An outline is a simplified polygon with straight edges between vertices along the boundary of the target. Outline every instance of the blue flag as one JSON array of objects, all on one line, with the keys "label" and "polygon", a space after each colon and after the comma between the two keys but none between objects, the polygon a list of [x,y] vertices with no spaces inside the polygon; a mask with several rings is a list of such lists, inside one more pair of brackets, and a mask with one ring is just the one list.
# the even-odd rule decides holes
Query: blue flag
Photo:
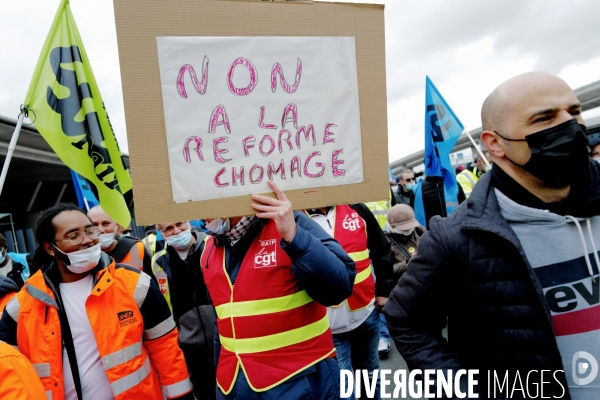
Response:
[{"label": "blue flag", "polygon": [[90,187],[90,186],[84,178],[73,170],[71,170],[71,174],[77,197],[79,207],[86,211],[99,204],[99,202]]},{"label": "blue flag", "polygon": [[424,159],[426,175],[442,177],[444,181],[444,186],[446,206],[448,215],[458,207],[458,185],[454,171],[451,164],[449,156],[457,141],[464,129],[463,125],[459,120],[443,98],[431,80],[426,76],[426,104],[425,127],[425,155]]}]

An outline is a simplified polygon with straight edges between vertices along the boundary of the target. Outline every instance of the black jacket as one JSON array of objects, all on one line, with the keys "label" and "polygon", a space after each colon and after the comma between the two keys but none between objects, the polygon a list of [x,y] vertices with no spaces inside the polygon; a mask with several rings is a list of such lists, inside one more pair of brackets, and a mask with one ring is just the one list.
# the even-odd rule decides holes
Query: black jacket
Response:
[{"label": "black jacket", "polygon": [[17,293],[20,289],[18,285],[11,279],[5,276],[0,275],[0,299],[1,299],[6,295],[10,294],[11,293]]},{"label": "black jacket", "polygon": [[[430,231],[421,238],[417,253],[412,259],[384,309],[390,330],[397,347],[411,369],[479,369],[480,398],[486,398],[487,370],[508,371],[513,381],[517,370],[525,377],[530,370],[564,370],[555,337],[549,308],[544,298],[541,286],[516,235],[501,214],[497,199],[491,183],[492,174],[485,174],[479,181],[468,200],[446,219],[432,218]],[[581,203],[600,211],[600,167],[591,165],[594,178]],[[549,374],[545,378],[544,396],[560,396],[568,390],[564,373],[558,372],[555,379]],[[448,342],[442,336],[442,330],[448,318]],[[460,385],[466,387],[466,379]],[[566,392],[564,399],[570,398]]]},{"label": "black jacket", "polygon": [[200,261],[205,233],[193,230],[192,233],[196,240],[190,249],[186,261],[182,260],[176,250],[171,246],[166,247],[166,253],[156,259],[156,263],[164,270],[167,275],[173,316],[179,330],[178,340],[186,362],[196,397],[202,394],[202,398],[210,399],[215,397],[215,388],[216,372],[214,358],[214,311],[208,297],[208,293],[200,266]]},{"label": "black jacket", "polygon": [[402,185],[399,184],[396,193],[396,197],[398,200],[397,204],[404,204],[408,205],[413,208],[414,208],[414,194],[412,191],[408,192],[408,193],[404,191]]},{"label": "black jacket", "polygon": [[[445,199],[444,182],[442,177],[430,176],[426,176],[421,185],[422,195],[423,202],[426,220],[426,228],[429,229],[430,218],[437,216],[447,217],[447,207]],[[462,187],[458,183],[458,203],[462,204],[466,198]]]}]

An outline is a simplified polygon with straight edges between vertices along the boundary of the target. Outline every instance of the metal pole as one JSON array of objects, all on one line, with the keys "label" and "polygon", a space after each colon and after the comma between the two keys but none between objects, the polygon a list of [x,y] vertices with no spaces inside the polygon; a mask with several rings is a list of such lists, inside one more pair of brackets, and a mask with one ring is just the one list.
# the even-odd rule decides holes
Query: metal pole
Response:
[{"label": "metal pole", "polygon": [[9,165],[11,161],[14,150],[18,139],[25,115],[26,108],[22,108],[21,113],[18,118],[18,121],[14,131],[10,142],[8,147],[5,161],[2,170],[0,177],[0,193],[1,195],[6,178],[8,170]]},{"label": "metal pole", "polygon": [[17,240],[16,233],[14,228],[14,224],[12,218],[12,212],[10,215],[11,227],[13,238],[13,242],[15,247],[16,253],[19,253],[18,241]]},{"label": "metal pole", "polygon": [[479,147],[474,140],[467,130],[465,129],[464,131],[470,140],[473,146],[476,150],[480,156],[483,160],[487,167],[489,168],[491,167],[487,159],[482,152]]}]

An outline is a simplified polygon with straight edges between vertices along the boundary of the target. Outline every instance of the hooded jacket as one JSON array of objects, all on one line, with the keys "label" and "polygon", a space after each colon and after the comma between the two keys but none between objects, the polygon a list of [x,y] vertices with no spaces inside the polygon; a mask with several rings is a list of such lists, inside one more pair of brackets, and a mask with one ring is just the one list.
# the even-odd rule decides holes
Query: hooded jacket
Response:
[{"label": "hooded jacket", "polygon": [[[517,370],[523,378],[531,370],[551,370],[555,373],[545,375],[544,395],[570,399],[567,387],[564,368],[553,326],[551,312],[538,277],[533,269],[517,236],[502,214],[492,182],[492,174],[485,174],[479,181],[468,200],[446,219],[434,218],[430,222],[432,229],[421,238],[418,250],[392,294],[384,310],[392,338],[410,368],[451,370],[468,369],[479,369],[479,398],[486,398],[487,371],[495,371],[502,377],[507,370],[514,381]],[[569,207],[589,215],[600,215],[600,166],[592,162],[590,168],[591,178],[584,187],[572,187],[570,196],[559,207]],[[448,318],[448,341],[443,338],[441,332]],[[466,391],[466,379],[462,379],[461,386]]]},{"label": "hooded jacket", "polygon": [[19,290],[18,285],[11,279],[7,277],[0,275],[0,313],[2,313],[6,305]]}]

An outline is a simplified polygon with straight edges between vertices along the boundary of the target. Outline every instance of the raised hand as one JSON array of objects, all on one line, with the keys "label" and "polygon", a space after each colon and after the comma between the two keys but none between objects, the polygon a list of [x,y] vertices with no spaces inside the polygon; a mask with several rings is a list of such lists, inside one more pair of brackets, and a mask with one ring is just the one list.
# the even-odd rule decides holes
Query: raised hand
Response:
[{"label": "raised hand", "polygon": [[269,180],[267,183],[277,197],[277,199],[260,195],[252,195],[252,199],[256,202],[251,205],[257,211],[256,216],[262,218],[271,219],[275,221],[278,232],[288,243],[292,241],[296,232],[296,225],[293,213],[292,205],[283,192],[275,183]]}]

